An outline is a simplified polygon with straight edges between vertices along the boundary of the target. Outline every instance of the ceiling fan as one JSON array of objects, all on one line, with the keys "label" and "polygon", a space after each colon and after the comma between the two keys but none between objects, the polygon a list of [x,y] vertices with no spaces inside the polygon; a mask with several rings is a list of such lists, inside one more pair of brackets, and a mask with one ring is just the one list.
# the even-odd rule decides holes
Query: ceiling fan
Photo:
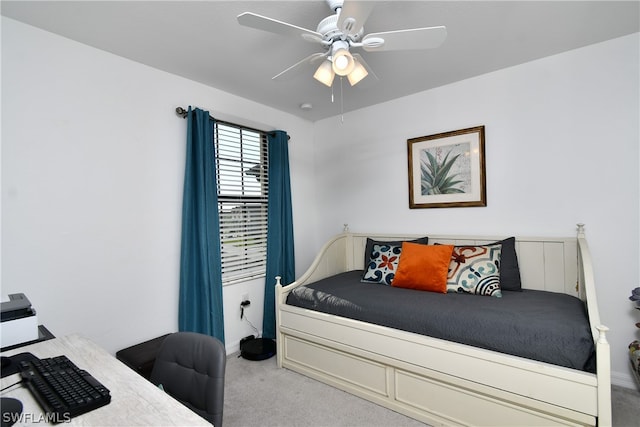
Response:
[{"label": "ceiling fan", "polygon": [[238,15],[237,20],[241,25],[290,37],[303,39],[324,46],[324,52],[314,53],[276,75],[272,79],[278,79],[305,64],[313,64],[322,61],[314,73],[314,78],[327,86],[331,87],[335,76],[346,76],[351,86],[355,85],[367,76],[370,71],[375,75],[359,53],[351,53],[352,49],[361,48],[366,52],[375,52],[397,50],[429,49],[441,46],[447,35],[446,27],[442,26],[409,29],[372,33],[364,35],[364,25],[373,8],[372,2],[362,2],[351,0],[325,0],[335,13],[321,20],[315,31],[249,12]]}]

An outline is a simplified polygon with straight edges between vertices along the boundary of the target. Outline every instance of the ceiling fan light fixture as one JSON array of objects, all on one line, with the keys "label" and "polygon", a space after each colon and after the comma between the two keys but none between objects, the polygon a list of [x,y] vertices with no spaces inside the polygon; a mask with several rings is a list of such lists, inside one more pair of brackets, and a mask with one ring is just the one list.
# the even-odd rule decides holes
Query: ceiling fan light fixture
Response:
[{"label": "ceiling fan light fixture", "polygon": [[339,49],[332,55],[333,70],[337,75],[341,76],[345,76],[351,73],[355,67],[355,63],[353,57],[347,49]]},{"label": "ceiling fan light fixture", "polygon": [[333,70],[331,60],[326,60],[321,63],[314,74],[313,77],[320,82],[329,87],[331,87],[335,76],[334,70]]},{"label": "ceiling fan light fixture", "polygon": [[351,86],[354,86],[368,75],[368,72],[364,66],[358,61],[354,61],[354,68],[352,72],[348,74],[347,78]]}]

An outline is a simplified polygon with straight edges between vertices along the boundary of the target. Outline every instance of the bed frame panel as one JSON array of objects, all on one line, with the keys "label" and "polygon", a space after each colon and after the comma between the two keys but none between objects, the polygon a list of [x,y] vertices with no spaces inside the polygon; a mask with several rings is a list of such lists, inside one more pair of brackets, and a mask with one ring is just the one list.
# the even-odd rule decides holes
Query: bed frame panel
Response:
[{"label": "bed frame panel", "polygon": [[[286,305],[286,297],[293,288],[345,271],[363,268],[364,250],[367,236],[378,240],[414,239],[420,235],[378,235],[344,232],[325,244],[311,266],[298,280],[284,287],[277,278],[276,290],[277,352],[278,365],[301,373],[386,407],[432,425],[594,425],[611,426],[609,347],[605,337],[606,328],[601,326],[595,296],[591,260],[582,225],[579,225],[578,238],[515,238],[523,288],[560,292],[579,297],[586,302],[597,352],[597,375],[486,350],[305,309]],[[490,243],[504,238],[481,236],[429,236],[429,243],[470,244]]]}]

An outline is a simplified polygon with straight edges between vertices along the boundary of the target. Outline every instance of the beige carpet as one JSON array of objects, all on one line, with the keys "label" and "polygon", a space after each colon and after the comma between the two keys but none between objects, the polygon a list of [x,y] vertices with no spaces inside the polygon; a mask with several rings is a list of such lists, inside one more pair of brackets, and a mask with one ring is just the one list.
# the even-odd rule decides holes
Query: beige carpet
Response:
[{"label": "beige carpet", "polygon": [[[286,369],[277,369],[276,358],[256,362],[238,358],[236,354],[227,358],[223,427],[246,427],[261,426],[296,427],[300,426],[321,427],[361,427],[401,427],[425,426],[422,423],[390,410]],[[613,425],[617,427],[640,427],[640,395],[638,391],[614,387],[612,396],[613,418]]]}]

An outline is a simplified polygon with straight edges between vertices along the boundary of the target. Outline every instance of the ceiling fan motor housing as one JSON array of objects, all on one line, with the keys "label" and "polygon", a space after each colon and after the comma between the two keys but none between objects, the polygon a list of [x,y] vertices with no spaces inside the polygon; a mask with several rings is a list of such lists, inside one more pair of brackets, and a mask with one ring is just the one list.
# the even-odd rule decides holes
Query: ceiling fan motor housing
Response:
[{"label": "ceiling fan motor housing", "polygon": [[361,38],[364,33],[364,27],[361,27],[359,32],[350,36],[345,35],[342,30],[339,29],[337,24],[338,22],[338,14],[334,14],[323,19],[318,25],[316,31],[321,34],[322,34],[325,41],[329,41],[341,39],[347,39],[353,42],[357,42]]}]

